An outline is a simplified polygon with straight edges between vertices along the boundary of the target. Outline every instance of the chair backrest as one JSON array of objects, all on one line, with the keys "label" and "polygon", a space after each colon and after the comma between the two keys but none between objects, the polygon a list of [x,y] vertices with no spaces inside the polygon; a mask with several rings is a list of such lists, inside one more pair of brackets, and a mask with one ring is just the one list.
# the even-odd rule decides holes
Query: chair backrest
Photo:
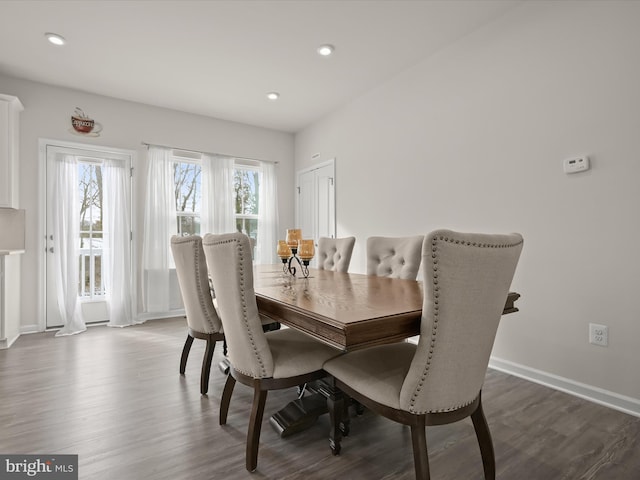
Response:
[{"label": "chair backrest", "polygon": [[423,248],[424,300],[420,337],[414,358],[401,390],[400,405],[402,409],[416,413],[443,412],[469,404],[476,398],[482,388],[497,329],[523,245],[523,240],[520,234],[476,234],[439,230],[431,233],[426,237]]},{"label": "chair backrest", "polygon": [[397,237],[378,237],[374,236],[367,239],[367,274],[377,276],[415,280],[419,271],[422,247],[424,236]]},{"label": "chair backrest", "polygon": [[188,325],[192,330],[202,333],[217,333],[222,331],[222,324],[213,304],[209,284],[207,267],[202,245],[202,238],[194,235],[185,237],[173,236],[171,240],[171,248],[176,268],[177,278],[183,301]]},{"label": "chair backrest", "polygon": [[247,236],[239,232],[218,235],[206,234],[203,240],[203,247],[222,319],[228,350],[229,360],[236,371],[255,378],[268,378],[273,376],[274,365],[272,355],[263,330],[257,307],[253,281],[253,266],[250,240]]},{"label": "chair backrest", "polygon": [[323,270],[331,270],[339,272],[348,272],[353,249],[356,241],[355,237],[336,238],[320,237],[318,241],[318,251],[316,255],[317,261],[317,268]]}]

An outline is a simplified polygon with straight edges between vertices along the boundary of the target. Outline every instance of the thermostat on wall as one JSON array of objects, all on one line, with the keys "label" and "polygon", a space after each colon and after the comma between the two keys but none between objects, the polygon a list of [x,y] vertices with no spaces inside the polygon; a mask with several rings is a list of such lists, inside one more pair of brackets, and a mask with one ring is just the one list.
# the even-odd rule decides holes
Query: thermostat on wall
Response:
[{"label": "thermostat on wall", "polygon": [[569,174],[581,172],[588,170],[590,167],[589,157],[585,156],[580,157],[572,158],[563,160],[563,168],[565,173]]}]

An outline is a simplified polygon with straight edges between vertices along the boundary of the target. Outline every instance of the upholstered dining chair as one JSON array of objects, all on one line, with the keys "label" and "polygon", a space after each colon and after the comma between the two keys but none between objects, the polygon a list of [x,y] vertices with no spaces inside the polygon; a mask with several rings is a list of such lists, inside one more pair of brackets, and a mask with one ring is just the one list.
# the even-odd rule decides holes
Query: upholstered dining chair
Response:
[{"label": "upholstered dining chair", "polygon": [[194,338],[206,340],[206,345],[201,372],[200,390],[202,395],[207,394],[209,382],[210,372],[215,343],[225,339],[221,321],[214,306],[209,285],[208,272],[200,236],[193,235],[184,237],[172,236],[171,245],[179,286],[185,309],[188,328],[188,333],[183,349],[180,362],[180,375],[185,373],[187,361]]},{"label": "upholstered dining chair", "polygon": [[252,472],[257,468],[257,462],[262,419],[268,391],[293,387],[327,376],[322,367],[325,361],[342,352],[325,345],[294,329],[283,329],[264,333],[261,327],[253,284],[253,270],[249,240],[247,236],[239,232],[219,235],[208,234],[204,237],[203,246],[216,295],[227,342],[231,367],[223,392],[220,408],[220,425],[226,424],[230,401],[236,381],[253,388],[254,392],[253,402],[249,423],[246,448],[246,469]]},{"label": "upholstered dining chair", "polygon": [[370,275],[415,280],[419,270],[421,257],[421,253],[424,236],[394,237],[384,237],[374,236],[367,239],[366,249],[367,253],[367,274]]},{"label": "upholstered dining chair", "polygon": [[340,272],[347,272],[349,268],[351,258],[356,239],[352,237],[336,238],[320,237],[318,241],[318,251],[316,255],[317,261],[317,268],[323,270],[330,270]]},{"label": "upholstered dining chair", "polygon": [[[471,416],[479,445],[486,479],[495,479],[495,461],[492,440],[481,402],[481,392],[496,332],[523,244],[520,234],[477,234],[438,230],[427,235],[422,251],[424,282],[424,298],[420,338],[417,346],[406,342],[373,347],[348,353],[325,362],[324,369],[334,378],[335,386],[373,411],[397,422],[410,426],[416,479],[430,479],[425,427],[455,422]],[[341,425],[343,412],[342,398],[328,403],[333,426]],[[334,428],[336,446],[335,453],[340,451],[340,429]]]}]

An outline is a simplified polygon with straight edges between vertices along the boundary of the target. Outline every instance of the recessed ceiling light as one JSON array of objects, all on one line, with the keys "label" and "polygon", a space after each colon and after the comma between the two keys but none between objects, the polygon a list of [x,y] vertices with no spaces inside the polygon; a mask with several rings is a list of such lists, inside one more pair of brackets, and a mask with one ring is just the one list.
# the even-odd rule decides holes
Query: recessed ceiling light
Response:
[{"label": "recessed ceiling light", "polygon": [[65,38],[58,34],[47,32],[49,33],[45,33],[45,36],[49,42],[55,45],[60,46],[64,45],[66,42]]},{"label": "recessed ceiling light", "polygon": [[270,92],[268,93],[267,94],[267,98],[270,100],[274,101],[278,99],[279,99],[280,94],[277,92]]},{"label": "recessed ceiling light", "polygon": [[330,56],[336,48],[334,46],[329,44],[324,44],[326,45],[321,45],[317,50],[318,54],[322,56]]}]

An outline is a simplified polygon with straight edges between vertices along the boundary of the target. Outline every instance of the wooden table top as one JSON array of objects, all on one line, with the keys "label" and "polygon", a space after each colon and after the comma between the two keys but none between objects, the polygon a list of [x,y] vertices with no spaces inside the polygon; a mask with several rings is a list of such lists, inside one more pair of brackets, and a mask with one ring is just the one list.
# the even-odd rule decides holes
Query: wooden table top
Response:
[{"label": "wooden table top", "polygon": [[[281,265],[257,265],[254,270],[254,286],[259,312],[291,327],[305,332],[338,349],[349,350],[398,341],[419,334],[423,300],[421,283],[416,281],[312,269],[308,278],[284,276]],[[517,311],[513,304],[520,295],[511,293],[503,313]]]}]

